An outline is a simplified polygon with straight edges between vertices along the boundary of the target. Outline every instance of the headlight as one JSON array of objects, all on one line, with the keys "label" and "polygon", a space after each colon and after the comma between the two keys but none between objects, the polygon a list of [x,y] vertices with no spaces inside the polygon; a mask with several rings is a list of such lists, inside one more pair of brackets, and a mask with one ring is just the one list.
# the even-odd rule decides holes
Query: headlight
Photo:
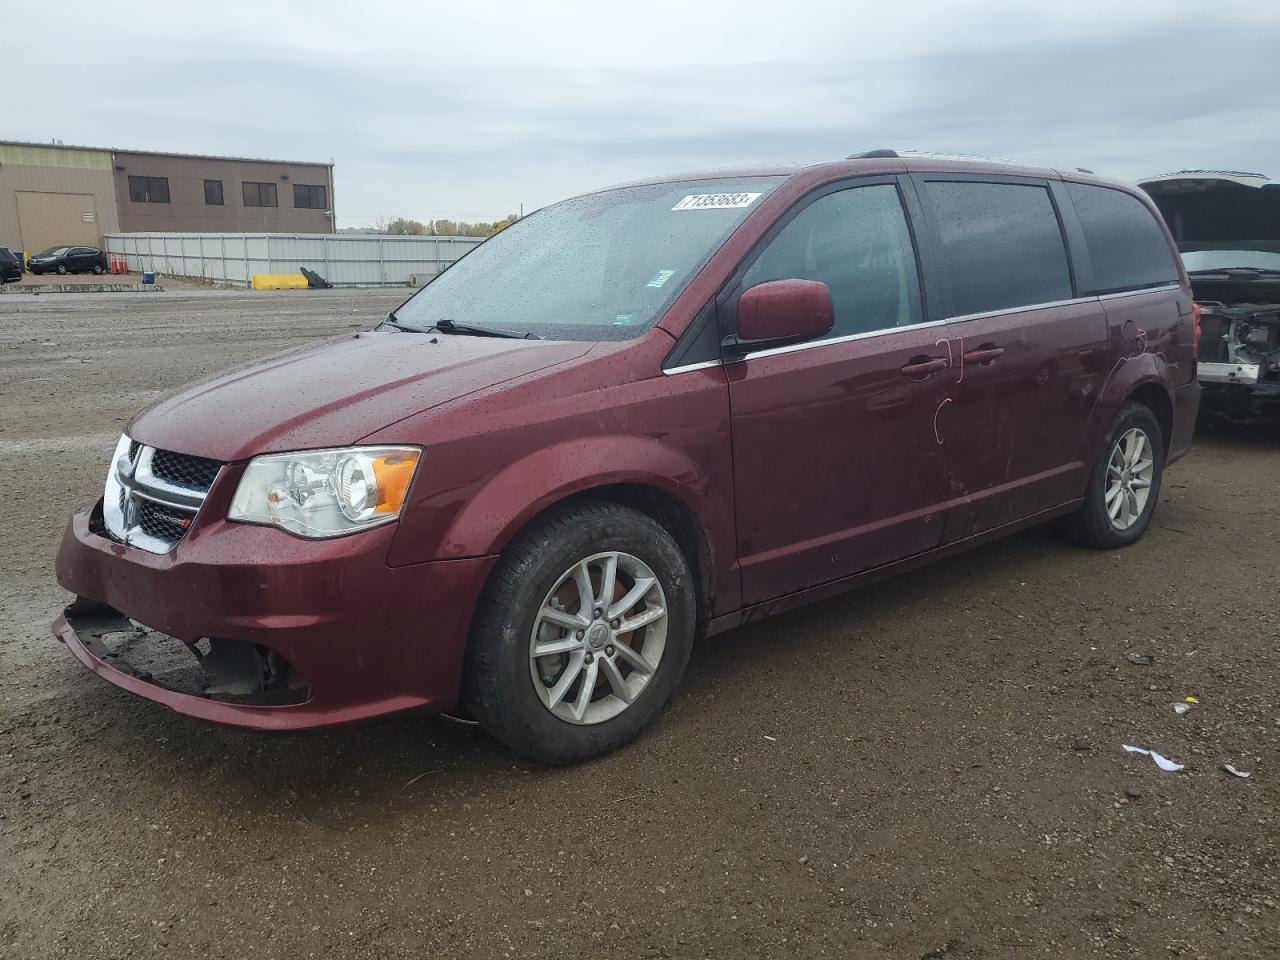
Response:
[{"label": "headlight", "polygon": [[258,456],[249,463],[234,495],[227,518],[234,521],[277,526],[307,538],[324,538],[338,536],[387,523],[398,518],[422,452],[416,447],[356,447],[351,448]]}]

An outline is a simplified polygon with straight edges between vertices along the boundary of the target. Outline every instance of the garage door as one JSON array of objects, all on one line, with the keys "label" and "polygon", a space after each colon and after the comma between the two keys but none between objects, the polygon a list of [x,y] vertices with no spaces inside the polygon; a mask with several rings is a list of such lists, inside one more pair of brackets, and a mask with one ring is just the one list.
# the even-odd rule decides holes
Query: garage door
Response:
[{"label": "garage door", "polygon": [[98,246],[101,238],[94,195],[85,194],[18,191],[16,194],[22,243],[28,253],[33,254],[53,246],[76,244]]}]

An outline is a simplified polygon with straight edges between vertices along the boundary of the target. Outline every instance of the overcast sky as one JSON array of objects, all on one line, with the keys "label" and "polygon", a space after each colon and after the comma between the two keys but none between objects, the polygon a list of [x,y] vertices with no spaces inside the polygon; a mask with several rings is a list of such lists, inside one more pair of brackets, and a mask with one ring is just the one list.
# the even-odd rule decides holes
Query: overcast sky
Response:
[{"label": "overcast sky", "polygon": [[1033,13],[1031,3],[831,2],[545,0],[541,2],[321,0],[293,4],[156,2],[7,4],[0,48],[11,105],[0,114],[0,138],[334,162],[338,226],[368,225],[379,216],[489,220],[606,184],[653,174],[743,162],[822,160],[885,146],[990,155],[1094,170],[1127,179],[1191,166],[1256,170],[1280,177],[1280,2],[1071,2]]}]

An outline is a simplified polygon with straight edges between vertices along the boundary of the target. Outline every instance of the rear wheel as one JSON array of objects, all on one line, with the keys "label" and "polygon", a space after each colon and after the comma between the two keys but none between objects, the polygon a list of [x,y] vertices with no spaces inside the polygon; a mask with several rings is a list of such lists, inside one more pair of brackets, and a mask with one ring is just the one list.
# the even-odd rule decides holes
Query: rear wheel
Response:
[{"label": "rear wheel", "polygon": [[691,650],[695,620],[692,577],[686,560],[667,530],[647,516],[615,504],[591,503],[570,507],[538,522],[506,550],[478,608],[469,643],[463,681],[463,706],[490,734],[529,758],[552,764],[574,763],[600,756],[629,742],[660,713],[681,681]]},{"label": "rear wheel", "polygon": [[103,275],[105,272],[105,268],[99,263],[95,263],[92,268],[93,275]]},{"label": "rear wheel", "polygon": [[1133,403],[1124,408],[1105,438],[1100,455],[1091,473],[1084,503],[1077,512],[1062,519],[1058,528],[1073,542],[1100,549],[1111,549],[1130,545],[1140,539],[1147,529],[1157,504],[1162,480],[1164,453],[1164,441],[1159,423],[1150,409],[1143,404]]}]

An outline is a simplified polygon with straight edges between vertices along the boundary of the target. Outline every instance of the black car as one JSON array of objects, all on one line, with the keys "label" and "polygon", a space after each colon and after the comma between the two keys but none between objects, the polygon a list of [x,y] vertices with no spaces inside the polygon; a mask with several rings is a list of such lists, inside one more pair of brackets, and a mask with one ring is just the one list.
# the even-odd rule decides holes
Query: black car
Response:
[{"label": "black car", "polygon": [[0,246],[0,284],[20,281],[23,273],[21,262],[17,255],[8,247]]},{"label": "black car", "polygon": [[97,248],[85,246],[62,246],[51,248],[27,260],[30,272],[37,275],[50,272],[61,274],[89,272],[100,275],[107,271],[107,261],[104,253]]}]

